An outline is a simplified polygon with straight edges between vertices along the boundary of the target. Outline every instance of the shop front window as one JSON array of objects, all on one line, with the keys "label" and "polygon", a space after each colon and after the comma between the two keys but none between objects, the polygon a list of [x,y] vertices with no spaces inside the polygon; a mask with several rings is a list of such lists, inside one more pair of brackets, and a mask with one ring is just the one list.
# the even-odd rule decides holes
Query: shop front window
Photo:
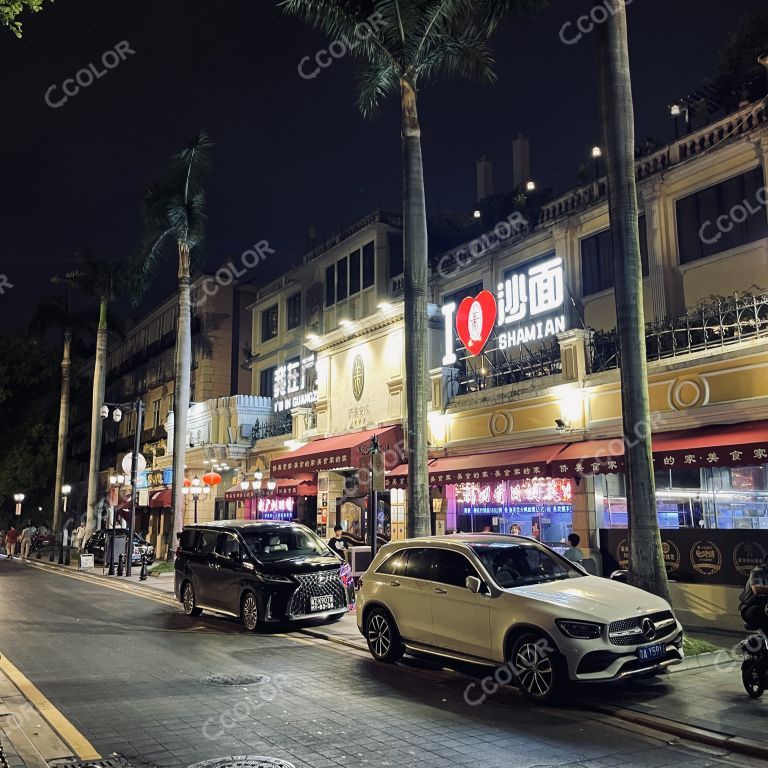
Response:
[{"label": "shop front window", "polygon": [[526,479],[479,483],[471,482],[446,486],[447,526],[451,530],[454,520],[458,532],[493,532],[519,534],[530,536],[552,546],[561,546],[572,529],[573,521],[572,497],[573,489],[570,479],[531,477]]},{"label": "shop front window", "polygon": [[[658,520],[660,529],[692,528],[768,530],[768,464],[750,467],[716,467],[693,470],[664,470],[656,472],[656,495]],[[598,517],[602,512],[602,521],[598,520],[598,527],[611,528],[628,528],[628,518],[624,474],[597,476],[595,480]]]}]

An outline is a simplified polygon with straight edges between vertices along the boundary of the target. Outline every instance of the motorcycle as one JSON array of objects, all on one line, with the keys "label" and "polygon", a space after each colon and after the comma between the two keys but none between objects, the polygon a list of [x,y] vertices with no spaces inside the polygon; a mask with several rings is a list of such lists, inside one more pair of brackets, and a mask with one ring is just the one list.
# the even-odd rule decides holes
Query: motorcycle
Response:
[{"label": "motorcycle", "polygon": [[[761,697],[764,691],[768,686],[768,636],[761,630],[757,634],[753,634],[741,643],[741,647],[744,657],[741,667],[742,682],[747,693],[751,698],[756,699]],[[748,631],[753,628],[747,627]]]}]

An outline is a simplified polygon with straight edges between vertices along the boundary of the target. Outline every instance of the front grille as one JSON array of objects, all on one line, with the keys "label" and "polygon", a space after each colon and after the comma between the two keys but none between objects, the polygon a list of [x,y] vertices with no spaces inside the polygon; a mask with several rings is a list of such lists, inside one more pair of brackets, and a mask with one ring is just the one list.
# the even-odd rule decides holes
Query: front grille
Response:
[{"label": "front grille", "polygon": [[310,598],[328,595],[332,595],[334,599],[332,610],[346,608],[347,604],[346,592],[340,578],[338,569],[307,574],[295,574],[294,578],[300,583],[291,597],[286,610],[287,616],[300,616],[312,613],[310,602]]},{"label": "front grille", "polygon": [[[612,622],[609,626],[609,639],[612,644],[620,646],[632,646],[664,639],[676,630],[676,623],[672,611],[662,611],[645,616],[638,616],[627,619]],[[656,627],[657,631],[655,636],[649,640],[641,633],[641,624],[646,618],[651,620]]]}]

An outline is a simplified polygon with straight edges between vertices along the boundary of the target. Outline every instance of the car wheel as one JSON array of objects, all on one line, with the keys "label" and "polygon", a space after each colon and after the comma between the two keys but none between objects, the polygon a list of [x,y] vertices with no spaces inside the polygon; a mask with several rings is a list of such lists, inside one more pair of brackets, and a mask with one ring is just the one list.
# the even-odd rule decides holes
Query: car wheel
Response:
[{"label": "car wheel", "polygon": [[259,617],[258,603],[256,596],[253,592],[247,592],[242,599],[241,606],[241,620],[243,624],[248,631],[255,631],[258,627],[260,622]]},{"label": "car wheel", "polygon": [[524,635],[517,639],[513,646],[510,661],[520,691],[530,700],[539,704],[551,702],[558,697],[565,682],[565,671],[560,657],[551,640],[545,636],[533,633]]},{"label": "car wheel", "polygon": [[367,617],[365,624],[365,636],[370,653],[376,660],[389,663],[393,663],[401,659],[404,653],[404,647],[400,636],[393,618],[388,612],[380,608],[374,608]]},{"label": "car wheel", "polygon": [[184,586],[182,594],[182,603],[185,614],[189,616],[200,616],[203,610],[196,605],[194,589],[191,583],[187,582]]}]

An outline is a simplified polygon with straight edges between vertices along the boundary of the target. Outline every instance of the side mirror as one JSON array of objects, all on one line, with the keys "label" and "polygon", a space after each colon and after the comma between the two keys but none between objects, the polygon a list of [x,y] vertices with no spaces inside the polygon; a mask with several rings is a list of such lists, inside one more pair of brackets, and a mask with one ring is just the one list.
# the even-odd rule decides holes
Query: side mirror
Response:
[{"label": "side mirror", "polygon": [[482,582],[479,577],[473,576],[467,576],[465,580],[465,585],[468,590],[475,594],[479,593],[482,587]]}]

